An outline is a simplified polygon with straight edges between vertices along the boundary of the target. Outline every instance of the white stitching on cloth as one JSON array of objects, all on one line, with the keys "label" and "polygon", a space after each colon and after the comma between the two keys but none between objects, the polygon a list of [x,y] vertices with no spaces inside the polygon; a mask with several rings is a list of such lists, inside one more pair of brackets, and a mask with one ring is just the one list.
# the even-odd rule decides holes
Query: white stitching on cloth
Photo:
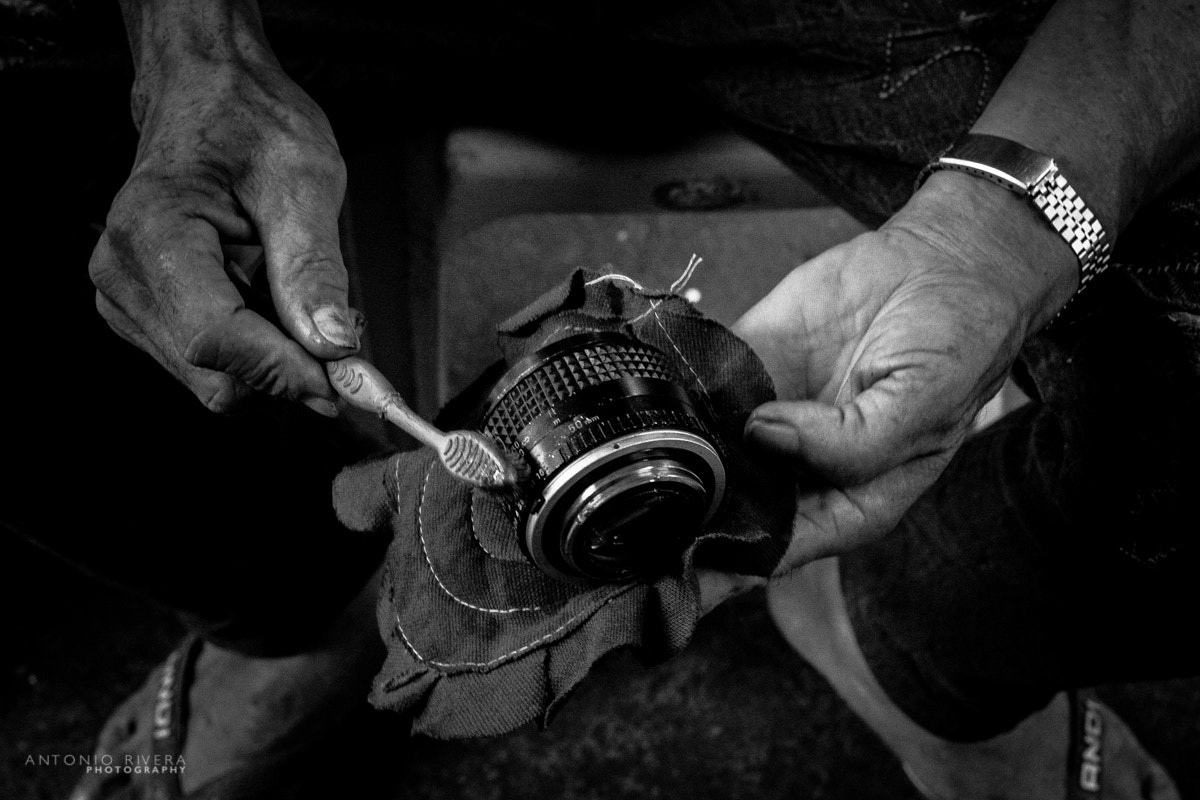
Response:
[{"label": "white stitching on cloth", "polygon": [[450,668],[461,667],[488,668],[525,653],[559,634],[581,618],[595,613],[615,599],[640,584],[628,584],[608,596],[597,606],[585,609],[574,615],[557,628],[525,645],[486,662],[441,662],[428,659],[421,655],[406,635],[398,614],[394,614],[397,630],[406,646],[414,657],[422,663],[438,667]]},{"label": "white stitching on cloth", "polygon": [[496,614],[507,614],[525,612],[533,612],[541,610],[544,606],[518,607],[503,609],[488,608],[475,605],[458,597],[448,589],[439,576],[433,565],[428,552],[425,538],[423,534],[423,507],[427,485],[438,462],[432,462],[427,472],[419,493],[417,512],[418,532],[423,554],[431,575],[445,594],[456,602],[468,608],[485,613]]},{"label": "white stitching on cloth", "polygon": [[631,277],[613,272],[615,273],[607,273],[591,280],[585,282],[584,286],[590,286],[600,282],[618,280],[627,282],[633,285],[637,290],[644,291],[644,287]]},{"label": "white stitching on cloth", "polygon": [[489,550],[484,544],[478,533],[475,521],[475,505],[476,497],[473,491],[471,506],[469,514],[469,529],[474,539],[485,554],[494,559],[500,561],[504,560]]},{"label": "white stitching on cloth", "polygon": [[644,320],[648,316],[656,311],[657,307],[664,301],[660,300],[656,301],[645,297],[643,299],[649,300],[649,308],[641,314],[629,320],[629,324],[632,326]]},{"label": "white stitching on cloth", "polygon": [[711,397],[707,388],[697,371],[683,353],[663,323],[661,317],[657,314],[656,309],[657,305],[652,304],[651,308],[644,314],[636,318],[639,320],[647,314],[653,314],[655,320],[675,351],[691,373],[704,396],[711,401]]},{"label": "white stitching on cloth", "polygon": [[889,32],[885,44],[885,75],[878,93],[879,99],[885,100],[895,95],[905,85],[921,73],[945,59],[959,54],[969,54],[978,56],[981,60],[983,72],[980,91],[976,99],[975,110],[976,115],[980,114],[986,104],[988,86],[990,85],[992,69],[990,59],[986,51],[974,45],[959,45],[946,48],[928,58],[921,64],[906,71],[897,78],[893,80],[893,45],[896,38],[906,38],[936,31],[932,29],[925,31],[903,31],[895,29]]},{"label": "white stitching on cloth", "polygon": [[[400,486],[400,468],[401,454],[396,454],[393,460],[393,482],[392,513],[399,514],[401,506],[401,501],[399,488]],[[384,481],[386,492],[386,477]]]},{"label": "white stitching on cloth", "polygon": [[[679,296],[679,292],[686,286],[703,260],[703,258],[694,253],[682,273],[669,287],[668,294]],[[650,300],[650,306],[646,311],[629,321],[630,326],[635,324],[656,311],[657,307],[662,304],[662,300],[656,301]],[[635,282],[629,281],[634,284],[638,291],[645,292],[646,290]]]}]

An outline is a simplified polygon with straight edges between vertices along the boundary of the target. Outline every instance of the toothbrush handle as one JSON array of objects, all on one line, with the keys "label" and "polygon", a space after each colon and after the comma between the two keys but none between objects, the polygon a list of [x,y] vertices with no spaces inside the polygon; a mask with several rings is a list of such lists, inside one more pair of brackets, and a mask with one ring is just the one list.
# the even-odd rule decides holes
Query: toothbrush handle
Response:
[{"label": "toothbrush handle", "polygon": [[440,452],[446,442],[446,434],[416,414],[382,373],[363,359],[352,356],[326,363],[326,370],[332,384],[339,394],[355,407],[379,415],[425,444]]}]

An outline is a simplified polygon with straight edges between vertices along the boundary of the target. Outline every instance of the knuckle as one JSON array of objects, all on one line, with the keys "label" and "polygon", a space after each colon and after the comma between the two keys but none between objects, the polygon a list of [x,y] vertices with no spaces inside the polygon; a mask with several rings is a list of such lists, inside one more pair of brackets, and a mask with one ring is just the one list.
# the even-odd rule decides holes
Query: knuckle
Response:
[{"label": "knuckle", "polygon": [[262,143],[264,160],[272,171],[320,184],[328,190],[343,191],[346,183],[346,165],[331,136],[326,141],[321,138],[300,136],[293,132],[284,130],[267,136]]},{"label": "knuckle", "polygon": [[102,290],[98,288],[94,296],[94,303],[96,310],[99,315],[109,326],[112,330],[120,335],[124,338],[128,338],[124,332],[124,326],[119,314],[111,301],[110,301]]},{"label": "knuckle", "polygon": [[280,397],[288,399],[296,399],[297,394],[293,389],[282,364],[271,361],[259,361],[249,371],[242,374],[241,378],[245,384],[262,393],[276,397]]},{"label": "knuckle", "polygon": [[112,228],[106,228],[100,237],[91,255],[88,265],[88,275],[94,286],[101,292],[105,292],[109,287],[115,267],[114,263],[115,257],[112,241]]},{"label": "knuckle", "polygon": [[[296,394],[291,385],[284,353],[277,352],[275,348],[265,347],[255,347],[212,328],[206,328],[195,334],[184,349],[183,358],[191,367],[220,372],[229,385],[224,389],[228,394],[236,387],[235,380],[254,390],[275,396],[291,397]],[[224,402],[235,403],[237,398],[235,393]],[[217,402],[225,395],[214,395],[213,402]]]},{"label": "knuckle", "polygon": [[340,260],[330,254],[330,248],[323,248],[303,251],[292,256],[284,268],[291,281],[303,285],[306,291],[318,291],[324,293],[345,293],[348,289],[348,278],[344,267]]},{"label": "knuckle", "polygon": [[185,362],[192,367],[236,374],[236,369],[244,359],[237,341],[232,341],[218,327],[210,325],[199,328],[186,338],[186,343],[182,349],[182,355]]},{"label": "knuckle", "polygon": [[239,404],[240,397],[234,380],[227,376],[212,376],[192,387],[193,393],[206,409],[214,413],[224,415],[234,412]]},{"label": "knuckle", "polygon": [[111,228],[105,231],[93,252],[88,267],[89,276],[96,290],[137,320],[147,315],[168,320],[177,315],[181,307],[180,287],[170,268],[173,257],[169,246],[164,242],[146,236],[130,228],[115,229]]}]

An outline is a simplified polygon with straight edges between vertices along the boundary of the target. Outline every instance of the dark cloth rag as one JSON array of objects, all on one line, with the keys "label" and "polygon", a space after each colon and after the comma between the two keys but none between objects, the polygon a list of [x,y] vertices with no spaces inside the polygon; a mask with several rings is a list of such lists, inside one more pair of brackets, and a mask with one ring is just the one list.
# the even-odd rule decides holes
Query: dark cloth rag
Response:
[{"label": "dark cloth rag", "polygon": [[534,719],[541,725],[597,660],[615,648],[632,647],[645,662],[662,660],[680,651],[691,638],[701,610],[696,568],[767,576],[777,563],[790,537],[795,480],[788,470],[746,455],[741,434],[750,410],[774,397],[773,387],[761,363],[747,345],[674,294],[647,292],[625,278],[580,271],[499,327],[503,359],[510,364],[553,341],[583,331],[623,331],[665,352],[694,395],[706,401],[727,452],[728,486],[722,507],[669,572],[656,579],[604,585],[572,585],[546,577],[520,553],[517,525],[498,497],[452,479],[431,450],[405,452],[348,468],[335,482],[334,503],[343,522],[358,531],[390,526],[394,536],[386,562],[377,620],[389,653],[370,698],[375,706],[412,714],[414,731],[445,739],[502,734]]}]

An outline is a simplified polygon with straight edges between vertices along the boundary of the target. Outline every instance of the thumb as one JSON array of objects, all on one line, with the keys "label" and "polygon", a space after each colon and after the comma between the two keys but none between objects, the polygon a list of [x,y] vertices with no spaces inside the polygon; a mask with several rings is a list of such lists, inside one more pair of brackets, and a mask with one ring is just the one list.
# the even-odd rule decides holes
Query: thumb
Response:
[{"label": "thumb", "polygon": [[358,351],[360,342],[347,301],[348,279],[341,255],[337,221],[345,184],[344,175],[336,170],[319,180],[323,171],[309,171],[300,177],[284,182],[284,187],[278,186],[251,209],[265,253],[268,283],[281,326],[311,354],[322,359],[340,358]]},{"label": "thumb", "polygon": [[924,455],[920,432],[894,408],[890,398],[872,389],[841,405],[813,401],[771,402],[757,408],[746,422],[745,435],[751,443],[768,451],[786,457],[837,485],[858,486],[919,455]]}]

